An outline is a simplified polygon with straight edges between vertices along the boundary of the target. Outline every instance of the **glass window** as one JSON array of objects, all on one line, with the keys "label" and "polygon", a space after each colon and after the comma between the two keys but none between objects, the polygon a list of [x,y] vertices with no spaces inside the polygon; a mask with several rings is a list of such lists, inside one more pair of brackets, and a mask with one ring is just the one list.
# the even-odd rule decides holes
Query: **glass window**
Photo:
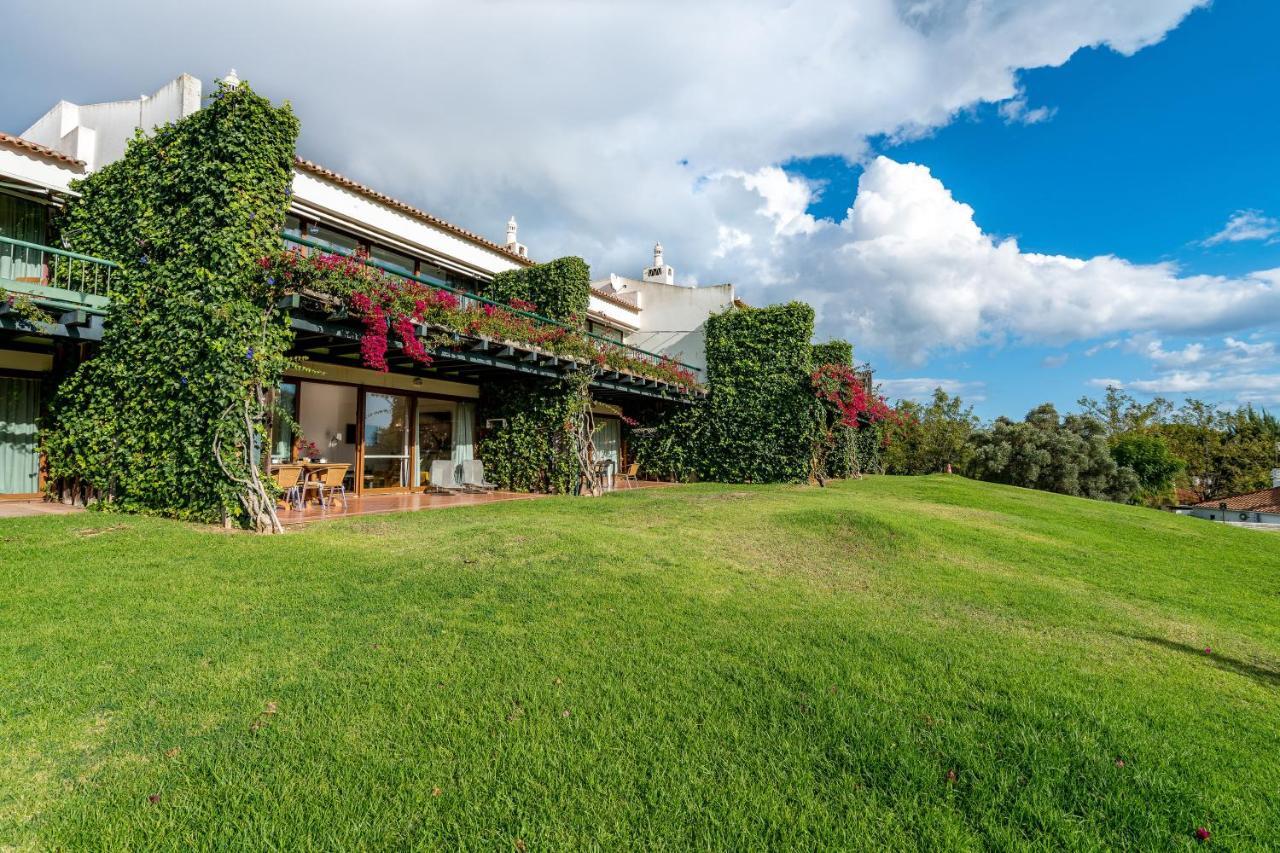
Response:
[{"label": "glass window", "polygon": [[314,240],[322,242],[331,248],[340,250],[347,253],[355,253],[361,245],[359,239],[349,234],[335,230],[323,225],[313,224],[309,227],[307,236]]},{"label": "glass window", "polygon": [[593,321],[589,321],[588,326],[588,330],[592,333],[611,340],[621,343],[623,340],[623,333],[619,330]]},{"label": "glass window", "polygon": [[298,416],[297,404],[298,396],[298,384],[294,382],[283,382],[276,396],[276,409],[273,415],[271,441],[271,461],[277,462],[289,461],[293,458],[294,424]]},{"label": "glass window", "polygon": [[414,273],[415,259],[409,256],[375,244],[371,250],[371,259],[392,267],[394,272],[409,275]]},{"label": "glass window", "polygon": [[453,402],[422,398],[418,402],[418,429],[417,433],[418,485],[423,486],[429,485],[429,478],[432,461],[451,461],[453,457],[454,410],[456,406]]},{"label": "glass window", "polygon": [[[45,223],[46,207],[36,202],[0,193],[0,236],[31,243],[43,244],[45,237]],[[0,243],[0,277],[22,282],[45,283],[42,251]]]},{"label": "glass window", "polygon": [[403,395],[368,392],[365,396],[364,441],[364,487],[370,489],[405,487],[409,485],[408,475],[411,398]]}]

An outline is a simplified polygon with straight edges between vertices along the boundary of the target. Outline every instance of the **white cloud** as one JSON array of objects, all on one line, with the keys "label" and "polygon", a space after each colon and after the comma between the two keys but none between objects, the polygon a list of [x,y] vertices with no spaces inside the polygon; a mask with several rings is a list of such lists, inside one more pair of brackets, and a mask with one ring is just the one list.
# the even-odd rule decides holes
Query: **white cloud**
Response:
[{"label": "white cloud", "polygon": [[966,403],[980,402],[986,399],[986,383],[979,381],[967,381],[949,378],[911,377],[884,379],[877,381],[881,391],[888,399],[907,399],[925,403],[932,398],[935,389],[940,387],[950,395],[959,395]]},{"label": "white cloud", "polygon": [[[357,11],[337,0],[269,3],[223,0],[193,28],[142,0],[92,4],[50,0],[5,10],[13,32],[41,32],[40,39],[11,39],[0,59],[0,72],[23,85],[0,88],[0,121],[18,131],[60,98],[83,102],[124,97],[160,84],[184,69],[209,79],[235,66],[242,77],[275,99],[291,98],[303,125],[300,150],[336,169],[497,239],[513,213],[535,258],[583,254],[598,272],[637,272],[654,240],[661,238],[676,269],[704,280],[734,279],[751,299],[757,271],[776,282],[793,281],[775,244],[821,230],[772,168],[795,158],[834,155],[860,160],[871,136],[908,137],[944,125],[965,109],[1018,97],[1020,70],[1062,64],[1082,46],[1105,46],[1126,55],[1158,41],[1202,0],[1037,0],[793,0],[730,0],[635,2],[368,2]],[[739,207],[705,188],[732,171],[757,187]],[[746,247],[735,234],[755,234],[762,200],[771,229]]]},{"label": "white cloud", "polygon": [[[1087,259],[1023,252],[1014,238],[999,238],[981,231],[971,207],[956,199],[924,166],[877,157],[865,167],[853,206],[842,224],[822,223],[814,231],[774,241],[771,265],[794,272],[787,291],[812,301],[822,312],[822,331],[891,352],[900,360],[922,364],[933,351],[1012,341],[1056,345],[1113,335],[1147,332],[1188,335],[1250,328],[1280,319],[1280,268],[1234,278],[1181,274],[1175,264],[1136,264],[1109,254]],[[1151,356],[1190,363],[1196,356],[1195,348],[1179,353],[1152,352]]]},{"label": "white cloud", "polygon": [[1266,240],[1280,233],[1280,220],[1263,215],[1259,210],[1240,210],[1233,214],[1222,229],[1202,242],[1202,246],[1211,247],[1226,242],[1232,243],[1255,240]]},{"label": "white cloud", "polygon": [[1041,106],[1033,108],[1029,107],[1025,94],[1020,91],[1018,95],[1001,103],[998,108],[999,113],[1004,120],[1006,124],[1036,124],[1046,121],[1054,116],[1057,111],[1056,107]]},{"label": "white cloud", "polygon": [[1061,353],[1044,357],[1041,363],[1042,367],[1053,369],[1061,367],[1066,364],[1070,356],[1066,353]]},{"label": "white cloud", "polygon": [[1146,361],[1153,375],[1126,381],[1115,379],[1094,379],[1089,383],[1101,387],[1112,384],[1145,394],[1172,396],[1196,396],[1238,404],[1251,403],[1269,405],[1280,403],[1280,354],[1273,340],[1251,342],[1228,336],[1216,341],[1193,341],[1176,348],[1166,348],[1163,341],[1151,335],[1138,335],[1124,342],[1125,349]]}]

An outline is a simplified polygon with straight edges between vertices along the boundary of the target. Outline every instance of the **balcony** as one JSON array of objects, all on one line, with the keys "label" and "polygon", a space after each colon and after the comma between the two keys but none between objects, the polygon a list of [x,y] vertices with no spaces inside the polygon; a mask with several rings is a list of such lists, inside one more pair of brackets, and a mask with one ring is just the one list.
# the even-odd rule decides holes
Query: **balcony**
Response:
[{"label": "balcony", "polygon": [[[17,333],[36,334],[90,341],[100,340],[103,319],[110,302],[113,275],[120,267],[113,262],[65,250],[0,236],[0,287],[6,292],[0,303],[0,328]],[[16,304],[25,298],[49,314],[49,322],[38,322],[23,314]]]},{"label": "balcony", "polygon": [[[589,342],[596,352],[619,355],[633,363],[634,370],[605,366],[592,383],[594,397],[606,401],[638,396],[686,402],[705,396],[697,367],[669,360],[661,354],[633,347],[571,325],[451,287],[437,277],[419,274],[298,235],[287,235],[286,244],[354,260],[389,275],[454,295],[460,315],[491,309],[505,312],[538,329],[557,329]],[[423,367],[403,352],[403,345],[392,339],[387,363],[392,370],[474,383],[500,372],[514,372],[546,378],[558,378],[593,366],[590,359],[553,350],[527,341],[493,337],[438,325],[420,324],[419,335],[424,340],[438,340],[441,333],[450,339],[447,344],[430,349],[432,364]],[[296,336],[295,353],[324,362],[358,366],[362,330],[355,318],[349,316],[340,301],[326,294],[304,292],[288,296],[281,306],[289,310]],[[690,373],[692,382],[678,382],[652,375],[660,371],[644,371],[644,364],[658,365],[663,360]]]}]

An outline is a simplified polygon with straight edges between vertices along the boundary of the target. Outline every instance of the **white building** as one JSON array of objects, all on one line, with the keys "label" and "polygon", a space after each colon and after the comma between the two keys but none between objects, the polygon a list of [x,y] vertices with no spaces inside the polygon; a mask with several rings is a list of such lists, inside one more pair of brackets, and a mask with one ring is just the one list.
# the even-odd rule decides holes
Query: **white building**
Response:
[{"label": "white building", "polygon": [[1271,471],[1272,487],[1253,492],[1210,500],[1195,504],[1186,509],[1185,513],[1205,520],[1243,525],[1280,525],[1280,467]]},{"label": "white building", "polygon": [[628,345],[662,354],[705,372],[705,322],[712,315],[734,306],[736,302],[733,284],[702,286],[677,284],[674,268],[665,263],[663,248],[659,242],[654,248],[653,263],[642,272],[639,280],[614,274],[592,283],[592,298],[593,322],[613,325],[615,332]]},{"label": "white building", "polygon": [[[36,331],[0,302],[0,496],[39,492],[38,424],[43,380],[71,345],[91,355],[109,304],[108,296],[50,280],[61,247],[54,245],[50,212],[70,195],[70,183],[120,158],[134,134],[190,115],[202,106],[201,82],[185,73],[149,96],[88,106],[61,100],[19,136],[0,134],[0,288],[11,293],[26,293],[67,314],[51,331]],[[334,331],[294,316],[295,355],[307,359],[307,370],[287,377],[279,392],[304,434],[330,462],[350,462],[355,492],[419,488],[424,485],[432,460],[469,460],[476,429],[475,409],[484,377],[526,375],[559,376],[556,360],[529,354],[467,352],[439,359],[428,369],[405,363],[385,373],[364,368],[358,358],[358,345],[334,336]],[[514,218],[507,223],[505,246],[303,158],[295,160],[291,202],[283,237],[307,250],[362,251],[384,267],[460,291],[475,292],[497,273],[532,266],[527,247],[520,243]],[[659,351],[700,359],[701,347],[692,338],[706,311],[672,310],[682,297],[715,293],[653,282],[673,295],[650,292],[647,280],[641,289],[593,290],[589,308],[590,330],[619,341],[638,334],[642,343],[666,343]],[[594,384],[600,453],[621,465],[620,418],[625,406],[666,398],[673,390],[617,375],[598,378]],[[279,429],[270,448],[273,459],[290,457],[299,438]],[[732,290],[714,301],[719,308],[732,302]],[[109,265],[99,262],[85,266],[103,274]]]}]

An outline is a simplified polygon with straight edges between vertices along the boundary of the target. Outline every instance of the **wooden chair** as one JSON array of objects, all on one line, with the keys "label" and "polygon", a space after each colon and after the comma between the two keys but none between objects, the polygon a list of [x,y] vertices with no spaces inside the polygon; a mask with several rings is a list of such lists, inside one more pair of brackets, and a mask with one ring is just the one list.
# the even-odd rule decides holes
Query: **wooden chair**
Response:
[{"label": "wooden chair", "polygon": [[628,484],[628,488],[634,487],[632,484],[638,483],[638,476],[639,464],[633,461],[623,470],[616,475],[624,482]]},{"label": "wooden chair", "polygon": [[335,493],[339,494],[345,510],[348,506],[346,494],[345,479],[347,473],[351,466],[344,464],[328,464],[318,470],[315,478],[308,480],[304,485],[304,502],[306,493],[315,488],[322,507],[327,509]]},{"label": "wooden chair", "polygon": [[277,466],[272,475],[276,484],[284,493],[284,501],[296,508],[301,508],[302,500],[302,482],[304,467],[299,464],[282,464]]}]

